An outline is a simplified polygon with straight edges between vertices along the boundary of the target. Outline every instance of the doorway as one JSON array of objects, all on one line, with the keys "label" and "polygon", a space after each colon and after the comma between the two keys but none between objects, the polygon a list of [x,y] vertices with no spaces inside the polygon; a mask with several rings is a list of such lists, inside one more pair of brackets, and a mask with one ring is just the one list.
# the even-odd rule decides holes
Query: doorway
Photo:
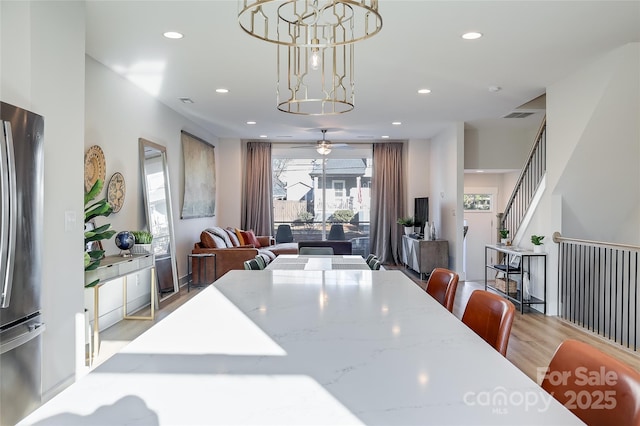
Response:
[{"label": "doorway", "polygon": [[484,257],[486,244],[492,244],[496,242],[495,238],[497,231],[496,204],[497,202],[498,188],[494,187],[465,187],[465,200],[464,219],[468,228],[465,240],[465,246],[466,250],[465,263],[466,281],[484,282],[484,275],[485,261]]}]

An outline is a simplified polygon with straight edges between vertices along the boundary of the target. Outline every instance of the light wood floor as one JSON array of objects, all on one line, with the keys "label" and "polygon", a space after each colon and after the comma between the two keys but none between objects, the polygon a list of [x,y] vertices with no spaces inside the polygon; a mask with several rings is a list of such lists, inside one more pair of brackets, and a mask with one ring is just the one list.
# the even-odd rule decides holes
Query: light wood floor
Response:
[{"label": "light wood floor", "polygon": [[[540,383],[537,376],[538,368],[543,368],[547,366],[560,343],[566,339],[574,339],[588,343],[613,356],[623,361],[640,371],[640,354],[602,337],[576,326],[569,322],[557,317],[546,316],[542,314],[528,312],[523,314],[516,310],[506,358],[532,379]],[[477,289],[484,289],[484,284],[469,282],[460,282],[456,294],[453,313],[456,317],[461,318],[468,300],[472,292]],[[422,288],[426,288],[426,281],[421,281],[413,271],[402,270]]]},{"label": "light wood floor", "polygon": [[[559,318],[533,313],[521,314],[517,312],[515,317],[509,342],[507,358],[522,371],[535,381],[539,382],[537,376],[538,368],[546,367],[557,347],[563,340],[570,338],[586,342],[623,361],[640,371],[640,355],[606,339],[577,327]],[[151,321],[138,320],[134,321],[122,321],[101,332],[100,356],[94,361],[94,367],[103,362],[132,340],[168,315],[202,290],[192,288],[188,294],[184,287],[180,293],[169,303],[157,311],[155,320]],[[476,289],[485,287],[479,283],[461,282],[458,287],[453,314],[461,318],[470,294]],[[421,281],[413,271],[398,267],[421,288],[425,287],[427,281]]]}]

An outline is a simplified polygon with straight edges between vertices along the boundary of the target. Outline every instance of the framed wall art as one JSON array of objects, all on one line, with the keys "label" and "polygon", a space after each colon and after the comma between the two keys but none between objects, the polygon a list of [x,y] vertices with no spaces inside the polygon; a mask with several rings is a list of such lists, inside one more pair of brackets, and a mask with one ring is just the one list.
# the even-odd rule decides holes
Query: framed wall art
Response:
[{"label": "framed wall art", "polygon": [[199,138],[184,131],[181,131],[181,138],[183,150],[184,168],[184,195],[181,216],[182,219],[186,219],[204,217],[211,217],[215,215],[216,180],[215,173],[215,157],[214,146]]}]

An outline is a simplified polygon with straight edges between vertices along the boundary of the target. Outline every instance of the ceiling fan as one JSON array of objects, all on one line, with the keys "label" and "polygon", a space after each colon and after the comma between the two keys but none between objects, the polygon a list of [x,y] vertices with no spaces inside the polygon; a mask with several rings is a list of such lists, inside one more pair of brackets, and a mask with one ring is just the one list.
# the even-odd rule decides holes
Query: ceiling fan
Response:
[{"label": "ceiling fan", "polygon": [[[330,141],[326,140],[326,135],[327,129],[320,129],[322,133],[322,140],[318,140],[316,144],[316,150],[319,154],[324,155],[328,155],[332,149],[337,148],[349,148],[349,145],[342,143],[333,143]],[[297,148],[309,148],[309,145],[305,145],[304,146],[300,146]]]}]

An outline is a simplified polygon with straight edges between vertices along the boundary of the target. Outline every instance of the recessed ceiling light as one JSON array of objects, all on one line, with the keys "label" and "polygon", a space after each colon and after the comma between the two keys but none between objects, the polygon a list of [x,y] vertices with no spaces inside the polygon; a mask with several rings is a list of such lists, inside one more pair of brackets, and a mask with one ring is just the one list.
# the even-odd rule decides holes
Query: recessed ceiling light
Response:
[{"label": "recessed ceiling light", "polygon": [[431,90],[429,89],[419,89],[418,92],[420,94],[427,94],[431,93]]},{"label": "recessed ceiling light", "polygon": [[384,135],[380,137],[383,139],[387,139],[390,137],[388,135]]},{"label": "recessed ceiling light", "polygon": [[229,90],[224,88],[220,88],[215,90],[218,93],[222,93],[220,94],[227,93],[229,92]]},{"label": "recessed ceiling light", "polygon": [[247,121],[246,124],[249,125],[255,125],[256,123],[256,121]]},{"label": "recessed ceiling light", "polygon": [[480,173],[484,173],[484,170],[478,170],[475,172]]},{"label": "recessed ceiling light", "polygon": [[463,39],[468,40],[475,40],[480,38],[484,35],[482,33],[476,32],[468,32],[462,35],[462,37]]},{"label": "recessed ceiling light", "polygon": [[265,135],[261,135],[258,137],[262,138],[266,138],[269,136]]},{"label": "recessed ceiling light", "polygon": [[195,102],[190,98],[188,97],[182,97],[178,99],[180,100],[180,101],[187,104],[191,104]]},{"label": "recessed ceiling light", "polygon": [[499,86],[489,86],[488,88],[489,92],[496,93],[494,92],[499,92],[502,88]]},{"label": "recessed ceiling light", "polygon": [[396,121],[392,122],[392,125],[398,126],[402,124],[400,121]]},{"label": "recessed ceiling light", "polygon": [[173,31],[169,31],[164,33],[163,32],[163,36],[170,39],[180,39],[184,37],[182,33],[177,32]]}]

